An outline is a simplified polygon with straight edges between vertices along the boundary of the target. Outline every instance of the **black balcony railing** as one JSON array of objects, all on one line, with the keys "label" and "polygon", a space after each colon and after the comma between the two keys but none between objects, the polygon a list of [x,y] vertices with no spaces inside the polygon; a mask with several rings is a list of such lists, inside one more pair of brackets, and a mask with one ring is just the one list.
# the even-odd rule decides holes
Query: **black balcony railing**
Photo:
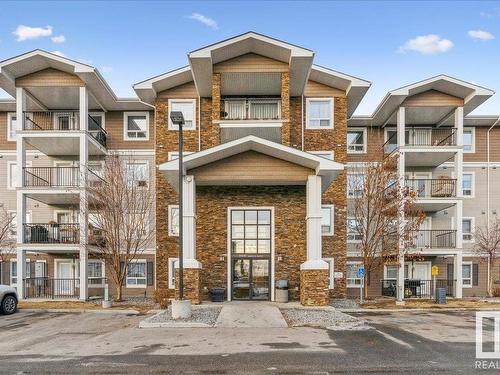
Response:
[{"label": "black balcony railing", "polygon": [[[406,279],[404,282],[404,294],[405,298],[425,298],[429,299],[435,297],[435,288],[446,288],[446,296],[453,297],[454,291],[455,280],[439,279],[435,280]],[[397,281],[393,279],[381,280],[381,292],[382,296],[393,297],[397,297]]]},{"label": "black balcony railing", "polygon": [[60,224],[58,223],[48,224],[44,223],[24,223],[24,243],[35,244],[76,244],[80,243],[79,224],[77,223]]},{"label": "black balcony railing", "polygon": [[[410,127],[405,127],[405,146],[430,146],[435,147],[454,146],[457,144],[456,139],[456,128],[445,127],[441,128]],[[386,142],[382,146],[385,153],[392,154],[397,148],[397,133],[394,131],[389,133],[389,136]]]},{"label": "black balcony railing", "polygon": [[407,188],[416,193],[418,198],[441,198],[456,197],[456,179],[444,178],[440,178],[436,179],[407,179],[405,180]]},{"label": "black balcony railing", "polygon": [[107,133],[101,126],[93,117],[89,115],[88,118],[88,131],[91,136],[98,142],[103,146],[106,147],[107,141]]},{"label": "black balcony railing", "polygon": [[281,118],[281,101],[277,98],[233,98],[229,99],[224,99],[222,103],[222,107],[221,120],[277,120]]},{"label": "black balcony railing", "polygon": [[[78,277],[72,278],[61,278],[39,277],[32,278],[27,278],[23,280],[24,298],[63,299],[78,298],[80,289],[80,281]],[[107,282],[107,278],[91,277],[87,278],[89,293],[89,297],[104,297],[104,286]]]},{"label": "black balcony railing", "polygon": [[[409,248],[456,248],[456,230],[448,229],[442,230],[426,230],[406,231],[404,237],[405,246]],[[388,234],[383,237],[382,244],[385,249],[397,249],[399,236],[397,232]]]},{"label": "black balcony railing", "polygon": [[80,167],[23,167],[23,187],[78,187],[80,184]]}]

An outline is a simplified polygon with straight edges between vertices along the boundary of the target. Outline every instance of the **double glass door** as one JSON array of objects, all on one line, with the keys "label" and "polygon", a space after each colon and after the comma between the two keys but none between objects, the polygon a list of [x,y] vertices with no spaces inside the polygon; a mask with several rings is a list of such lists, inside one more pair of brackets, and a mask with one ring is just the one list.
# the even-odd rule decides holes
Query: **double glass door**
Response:
[{"label": "double glass door", "polygon": [[249,258],[233,258],[233,285],[232,287],[234,300],[269,300],[270,296],[269,290],[270,276],[269,278],[270,264],[269,259]]}]

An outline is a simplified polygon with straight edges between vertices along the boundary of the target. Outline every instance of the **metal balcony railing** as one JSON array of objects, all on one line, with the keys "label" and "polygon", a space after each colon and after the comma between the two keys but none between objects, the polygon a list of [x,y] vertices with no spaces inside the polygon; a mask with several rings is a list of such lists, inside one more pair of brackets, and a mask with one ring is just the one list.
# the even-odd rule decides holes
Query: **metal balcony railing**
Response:
[{"label": "metal balcony railing", "polygon": [[88,131],[91,136],[104,147],[108,146],[107,145],[107,133],[101,126],[93,117],[89,115],[88,126]]},{"label": "metal balcony railing", "polygon": [[[57,299],[74,298],[79,298],[80,281],[78,277],[72,278],[33,277],[35,278],[27,278],[23,280],[24,298],[28,299],[33,298]],[[89,293],[94,297],[104,297],[104,285],[108,282],[107,278],[99,277],[88,277],[88,283]]]},{"label": "metal balcony railing", "polygon": [[[456,139],[456,128],[452,128],[448,127],[440,128],[410,127],[405,127],[405,146],[430,146],[435,147],[454,146],[457,144]],[[397,149],[397,133],[394,131],[383,145],[384,152],[390,154]]]},{"label": "metal balcony railing", "polygon": [[411,191],[415,192],[419,198],[443,198],[456,197],[456,179],[444,178],[439,178],[435,179],[405,179],[406,187]]},{"label": "metal balcony railing", "polygon": [[[434,298],[435,288],[446,288],[446,296],[453,297],[455,280],[439,279],[435,280],[406,279],[404,282],[404,286],[405,298],[429,298],[427,299]],[[397,281],[393,279],[383,279],[381,282],[381,292],[382,296],[392,297],[396,297],[397,293]]]},{"label": "metal balcony railing", "polygon": [[80,243],[80,233],[79,235],[80,224],[76,223],[67,223],[63,224],[55,223],[23,223],[24,235],[24,243],[33,244],[76,244]]},{"label": "metal balcony railing", "polygon": [[[405,245],[409,248],[456,248],[456,241],[457,231],[452,229],[442,229],[440,230],[426,230],[406,231],[404,237]],[[385,249],[397,249],[399,236],[397,232],[395,232],[384,236],[382,243]]]},{"label": "metal balcony railing", "polygon": [[80,183],[80,167],[23,167],[23,187],[79,187]]},{"label": "metal balcony railing", "polygon": [[222,100],[222,109],[221,120],[279,120],[281,117],[281,100],[274,98],[232,98]]}]

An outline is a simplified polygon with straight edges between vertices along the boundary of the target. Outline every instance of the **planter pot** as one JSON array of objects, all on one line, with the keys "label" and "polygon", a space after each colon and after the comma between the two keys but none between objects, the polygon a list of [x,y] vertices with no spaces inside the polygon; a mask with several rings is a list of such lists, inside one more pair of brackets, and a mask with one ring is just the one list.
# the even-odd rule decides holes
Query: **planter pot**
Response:
[{"label": "planter pot", "polygon": [[172,303],[172,318],[175,319],[185,319],[191,317],[192,311],[191,301],[189,300],[173,300]]}]

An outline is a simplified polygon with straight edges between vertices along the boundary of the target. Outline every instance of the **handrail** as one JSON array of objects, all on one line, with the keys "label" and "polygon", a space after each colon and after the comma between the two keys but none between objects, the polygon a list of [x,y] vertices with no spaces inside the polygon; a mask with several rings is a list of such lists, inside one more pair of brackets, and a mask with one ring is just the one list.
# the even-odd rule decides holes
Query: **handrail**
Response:
[{"label": "handrail", "polygon": [[107,133],[105,129],[90,115],[88,115],[89,121],[89,126],[91,122],[93,126],[97,128],[97,130],[94,129],[90,130],[90,125],[88,131],[91,136],[103,146],[106,147],[107,139]]},{"label": "handrail", "polygon": [[457,180],[449,178],[411,178],[405,180],[406,187],[412,190],[416,193],[418,198],[427,198],[425,197],[437,198],[456,197],[456,185]]},{"label": "handrail", "polygon": [[[456,135],[457,129],[453,127],[435,128],[412,126],[405,127],[405,139],[404,146],[431,146],[435,147],[446,146],[456,146]],[[391,154],[398,148],[398,143],[393,140],[397,136],[397,132],[395,132],[381,145],[384,152]]]},{"label": "handrail", "polygon": [[24,235],[24,243],[43,244],[78,244],[80,241],[79,231],[80,227],[79,223],[23,223]]},{"label": "handrail", "polygon": [[[281,117],[281,98],[225,98],[222,100],[223,108],[223,120],[279,120]],[[257,110],[255,113],[251,106],[259,103],[266,103],[271,105],[275,105],[275,109],[272,110],[271,113],[265,113],[266,111],[259,113]],[[230,108],[231,103],[236,107]]]},{"label": "handrail", "polygon": [[79,167],[23,167],[23,187],[78,187],[80,183],[80,171]]}]

